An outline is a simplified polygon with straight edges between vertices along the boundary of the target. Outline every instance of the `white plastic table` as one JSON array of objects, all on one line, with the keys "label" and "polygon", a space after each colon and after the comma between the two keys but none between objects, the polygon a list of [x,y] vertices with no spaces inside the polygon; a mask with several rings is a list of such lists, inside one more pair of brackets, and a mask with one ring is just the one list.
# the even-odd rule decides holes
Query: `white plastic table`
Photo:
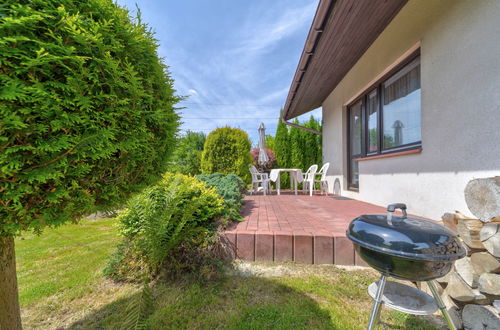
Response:
[{"label": "white plastic table", "polygon": [[270,173],[270,180],[277,183],[276,184],[277,194],[280,195],[280,179],[281,173],[286,172],[290,173],[290,189],[295,191],[296,196],[297,194],[297,186],[298,182],[302,182],[302,173],[301,169],[272,169]]}]

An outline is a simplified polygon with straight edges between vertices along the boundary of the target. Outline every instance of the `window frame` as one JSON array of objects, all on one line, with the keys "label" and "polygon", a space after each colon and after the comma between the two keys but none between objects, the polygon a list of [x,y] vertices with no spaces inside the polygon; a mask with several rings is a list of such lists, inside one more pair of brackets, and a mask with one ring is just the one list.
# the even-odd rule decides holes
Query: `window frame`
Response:
[{"label": "window frame", "polygon": [[[359,98],[354,101],[351,104],[348,108],[347,115],[348,124],[347,127],[347,131],[348,137],[347,142],[348,142],[347,146],[348,150],[347,151],[349,156],[348,159],[348,185],[349,189],[354,190],[359,190],[359,179],[357,184],[352,184],[352,159],[360,159],[366,156],[364,152],[365,148],[365,120],[363,115],[364,109],[364,102]],[[351,131],[351,107],[355,105],[359,102],[361,102],[360,106],[361,126],[361,136],[360,140],[361,144],[361,150],[360,154],[357,154],[353,156],[351,152],[352,148]]]},{"label": "window frame", "polygon": [[[422,138],[418,141],[398,146],[388,148],[384,148],[383,137],[383,119],[384,111],[383,107],[384,89],[384,84],[404,69],[415,60],[419,59],[419,64],[421,67],[420,54],[420,47],[375,82],[366,88],[354,99],[346,106],[347,120],[347,171],[348,169],[347,184],[348,190],[359,191],[359,179],[357,184],[352,184],[352,159],[361,159],[373,156],[383,155],[421,148],[422,144]],[[351,107],[361,101],[362,142],[361,156],[357,155],[354,158],[351,154]],[[368,153],[369,143],[369,134],[368,119],[369,117],[368,96],[374,92],[375,90],[377,94],[377,150]]]}]

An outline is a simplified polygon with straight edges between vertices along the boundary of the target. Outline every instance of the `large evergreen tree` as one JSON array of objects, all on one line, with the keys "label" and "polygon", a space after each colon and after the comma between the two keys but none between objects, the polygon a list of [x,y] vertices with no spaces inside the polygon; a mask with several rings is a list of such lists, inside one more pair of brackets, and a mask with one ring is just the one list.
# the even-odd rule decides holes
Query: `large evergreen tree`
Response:
[{"label": "large evergreen tree", "polygon": [[[321,136],[307,131],[303,131],[304,149],[304,161],[303,168],[306,169],[313,164],[317,164],[320,168],[322,164],[321,157],[321,148],[319,144],[321,139]],[[311,116],[308,122],[304,124],[305,127],[310,128],[317,131],[320,131],[320,125],[318,121],[312,116]]]},{"label": "large evergreen tree", "polygon": [[0,6],[0,166],[0,294],[0,329],[21,329],[15,268],[14,237],[27,229],[40,233],[43,228],[56,226],[96,211],[118,206],[133,192],[159,179],[166,166],[174,145],[178,122],[174,107],[179,100],[175,95],[167,68],[157,54],[158,46],[149,28],[139,20],[131,21],[128,12],[110,0],[4,0]]},{"label": "large evergreen tree", "polygon": [[[298,128],[294,127],[290,127],[289,140],[290,148],[290,166],[293,168],[298,168],[303,169],[304,165],[305,142],[303,138],[304,135],[303,132],[306,132]],[[299,124],[298,119],[294,119],[294,124]]]},{"label": "large evergreen tree", "polygon": [[[288,129],[286,125],[280,119],[277,126],[276,135],[274,141],[274,149],[277,163],[277,167],[282,168],[288,168],[290,165],[290,147],[288,133]],[[282,185],[284,186],[288,183],[288,179],[286,175],[282,175],[281,180]]]}]

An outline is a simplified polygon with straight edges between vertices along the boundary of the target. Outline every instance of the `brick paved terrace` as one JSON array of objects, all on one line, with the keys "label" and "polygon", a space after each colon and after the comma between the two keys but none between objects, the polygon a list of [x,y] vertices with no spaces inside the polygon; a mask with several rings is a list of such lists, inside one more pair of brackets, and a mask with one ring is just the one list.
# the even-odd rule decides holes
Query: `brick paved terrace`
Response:
[{"label": "brick paved terrace", "polygon": [[386,213],[385,208],[364,202],[333,196],[316,195],[312,196],[300,194],[296,195],[286,192],[281,195],[249,195],[245,197],[245,203],[242,210],[244,221],[233,225],[226,232],[226,236],[235,248],[235,258],[251,261],[293,261],[301,263],[352,265],[366,265],[356,254],[351,241],[347,239],[345,233],[350,221],[361,214],[374,213]]}]

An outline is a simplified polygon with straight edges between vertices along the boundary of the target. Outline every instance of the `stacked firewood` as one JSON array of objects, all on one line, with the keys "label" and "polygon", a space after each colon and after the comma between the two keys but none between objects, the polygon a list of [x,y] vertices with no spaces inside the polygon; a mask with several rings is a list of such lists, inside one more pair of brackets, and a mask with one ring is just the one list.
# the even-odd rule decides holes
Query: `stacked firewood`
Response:
[{"label": "stacked firewood", "polygon": [[471,180],[465,190],[466,203],[475,218],[468,217],[457,211],[453,213],[447,213],[442,216],[443,224],[458,234],[468,250],[467,257],[456,261],[454,268],[448,275],[438,280],[441,285],[443,300],[454,321],[458,328],[473,329],[500,329],[500,177]]}]

